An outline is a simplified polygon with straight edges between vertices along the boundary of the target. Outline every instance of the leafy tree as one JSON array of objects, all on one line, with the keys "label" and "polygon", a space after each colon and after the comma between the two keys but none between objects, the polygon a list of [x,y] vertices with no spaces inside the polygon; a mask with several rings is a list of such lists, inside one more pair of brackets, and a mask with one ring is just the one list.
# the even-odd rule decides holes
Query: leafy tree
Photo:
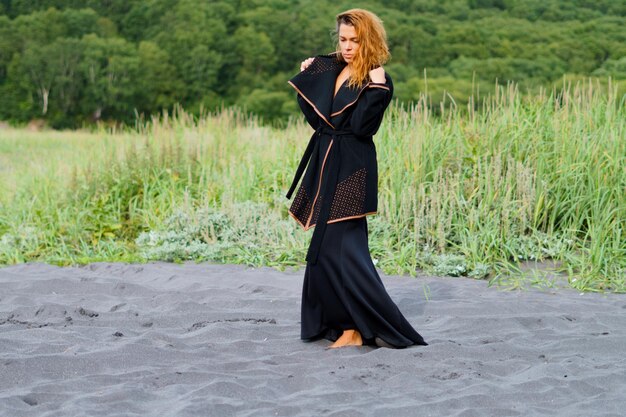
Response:
[{"label": "leafy tree", "polygon": [[12,58],[13,54],[17,51],[15,35],[13,30],[11,21],[6,16],[0,16],[0,85],[5,81],[6,77],[7,67]]},{"label": "leafy tree", "polygon": [[242,100],[242,105],[250,112],[263,116],[266,121],[274,122],[278,120],[283,119],[288,116],[293,108],[286,103],[293,100],[292,96],[286,92],[275,92],[262,89],[255,89]]},{"label": "leafy tree", "polygon": [[184,88],[180,95],[183,104],[192,102],[200,95],[217,87],[219,83],[217,76],[222,65],[221,57],[227,33],[224,22],[212,11],[211,4],[189,0],[180,0],[173,9],[167,12],[161,20],[162,26],[161,32],[153,39],[166,50],[177,70],[176,77],[183,82]]},{"label": "leafy tree", "polygon": [[45,116],[48,111],[50,93],[55,83],[57,76],[57,68],[53,65],[49,65],[49,57],[55,52],[53,46],[49,45],[33,45],[28,47],[20,57],[16,64],[19,73],[24,74],[24,78],[28,84],[28,91],[37,95],[37,101],[40,111],[40,115]]},{"label": "leafy tree", "polygon": [[128,119],[134,110],[128,104],[133,102],[134,82],[138,77],[139,60],[136,49],[133,45],[120,38],[100,38],[92,33],[82,38],[83,59],[80,64],[80,71],[85,81],[81,109],[91,115],[92,120],[98,120],[102,118],[113,118]]},{"label": "leafy tree", "polygon": [[138,48],[139,72],[137,93],[135,104],[139,111],[151,113],[158,112],[162,109],[170,107],[179,100],[177,94],[183,87],[180,81],[172,77],[175,72],[175,68],[170,61],[168,53],[159,47],[156,43],[148,41],[141,41]]},{"label": "leafy tree", "polygon": [[[23,121],[42,116],[53,126],[77,126],[87,121],[105,118],[132,120],[136,111],[147,114],[178,104],[195,112],[223,105],[243,105],[272,122],[298,112],[286,80],[298,70],[301,59],[335,49],[334,18],[339,11],[356,6],[352,1],[247,0],[0,0],[0,119]],[[497,81],[514,80],[526,88],[551,85],[569,79],[593,75],[626,81],[623,66],[626,48],[626,2],[610,0],[366,0],[358,5],[376,12],[384,21],[393,58],[385,67],[396,83],[396,96],[402,101],[415,101],[426,88],[425,75],[434,100],[452,97],[458,103],[464,103],[463,94],[471,94],[471,81],[490,86]]]}]

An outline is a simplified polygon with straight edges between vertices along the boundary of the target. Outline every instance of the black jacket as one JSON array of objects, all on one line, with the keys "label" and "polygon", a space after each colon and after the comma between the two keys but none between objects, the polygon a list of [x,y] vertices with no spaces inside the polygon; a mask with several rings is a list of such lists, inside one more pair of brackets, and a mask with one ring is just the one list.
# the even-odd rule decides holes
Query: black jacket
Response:
[{"label": "black jacket", "polygon": [[306,230],[316,227],[306,259],[312,263],[316,263],[319,246],[326,224],[377,213],[378,170],[373,136],[377,131],[393,94],[392,80],[387,73],[385,83],[374,83],[370,80],[359,88],[348,88],[346,80],[333,99],[336,78],[347,63],[338,60],[336,53],[325,55],[318,55],[306,69],[293,77],[288,83],[297,91],[297,100],[308,122],[315,130],[306,149],[287,195],[289,199],[306,167],[303,179],[289,210],[289,214]]}]

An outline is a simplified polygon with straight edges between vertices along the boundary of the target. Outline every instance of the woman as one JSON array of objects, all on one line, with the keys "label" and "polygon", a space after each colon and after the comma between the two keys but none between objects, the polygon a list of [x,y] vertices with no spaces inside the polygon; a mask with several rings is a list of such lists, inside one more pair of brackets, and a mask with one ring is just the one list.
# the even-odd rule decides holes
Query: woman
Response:
[{"label": "woman", "polygon": [[376,213],[378,176],[375,145],[372,137],[378,129],[393,93],[392,80],[382,67],[389,57],[385,31],[379,17],[363,9],[352,9],[337,15],[337,52],[302,61],[301,72],[288,82],[296,89],[298,102],[309,124],[315,129],[287,195],[289,199],[308,163],[302,182],[289,210],[290,215],[306,230],[315,227],[308,252],[302,295],[301,339],[308,341],[323,338],[334,342],[330,348],[364,344],[399,348],[411,345],[428,345],[405,319],[389,296],[375,268],[369,253],[366,216]]}]

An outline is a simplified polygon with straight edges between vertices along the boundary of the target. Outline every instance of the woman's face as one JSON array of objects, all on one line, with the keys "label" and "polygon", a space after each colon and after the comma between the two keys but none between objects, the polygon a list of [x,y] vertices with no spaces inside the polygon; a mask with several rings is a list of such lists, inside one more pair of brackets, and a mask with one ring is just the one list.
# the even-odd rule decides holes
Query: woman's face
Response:
[{"label": "woman's face", "polygon": [[352,62],[353,59],[357,52],[359,48],[359,40],[356,33],[354,26],[341,23],[339,29],[339,43],[342,56],[344,60],[348,63]]}]

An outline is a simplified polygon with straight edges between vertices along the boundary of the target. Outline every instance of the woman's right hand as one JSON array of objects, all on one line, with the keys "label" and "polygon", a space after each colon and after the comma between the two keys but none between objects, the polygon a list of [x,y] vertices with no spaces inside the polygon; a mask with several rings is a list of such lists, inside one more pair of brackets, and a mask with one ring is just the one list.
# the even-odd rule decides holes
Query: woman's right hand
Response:
[{"label": "woman's right hand", "polygon": [[311,57],[301,62],[301,68],[300,66],[301,71],[302,71],[308,67],[313,61],[314,59],[315,58]]}]

